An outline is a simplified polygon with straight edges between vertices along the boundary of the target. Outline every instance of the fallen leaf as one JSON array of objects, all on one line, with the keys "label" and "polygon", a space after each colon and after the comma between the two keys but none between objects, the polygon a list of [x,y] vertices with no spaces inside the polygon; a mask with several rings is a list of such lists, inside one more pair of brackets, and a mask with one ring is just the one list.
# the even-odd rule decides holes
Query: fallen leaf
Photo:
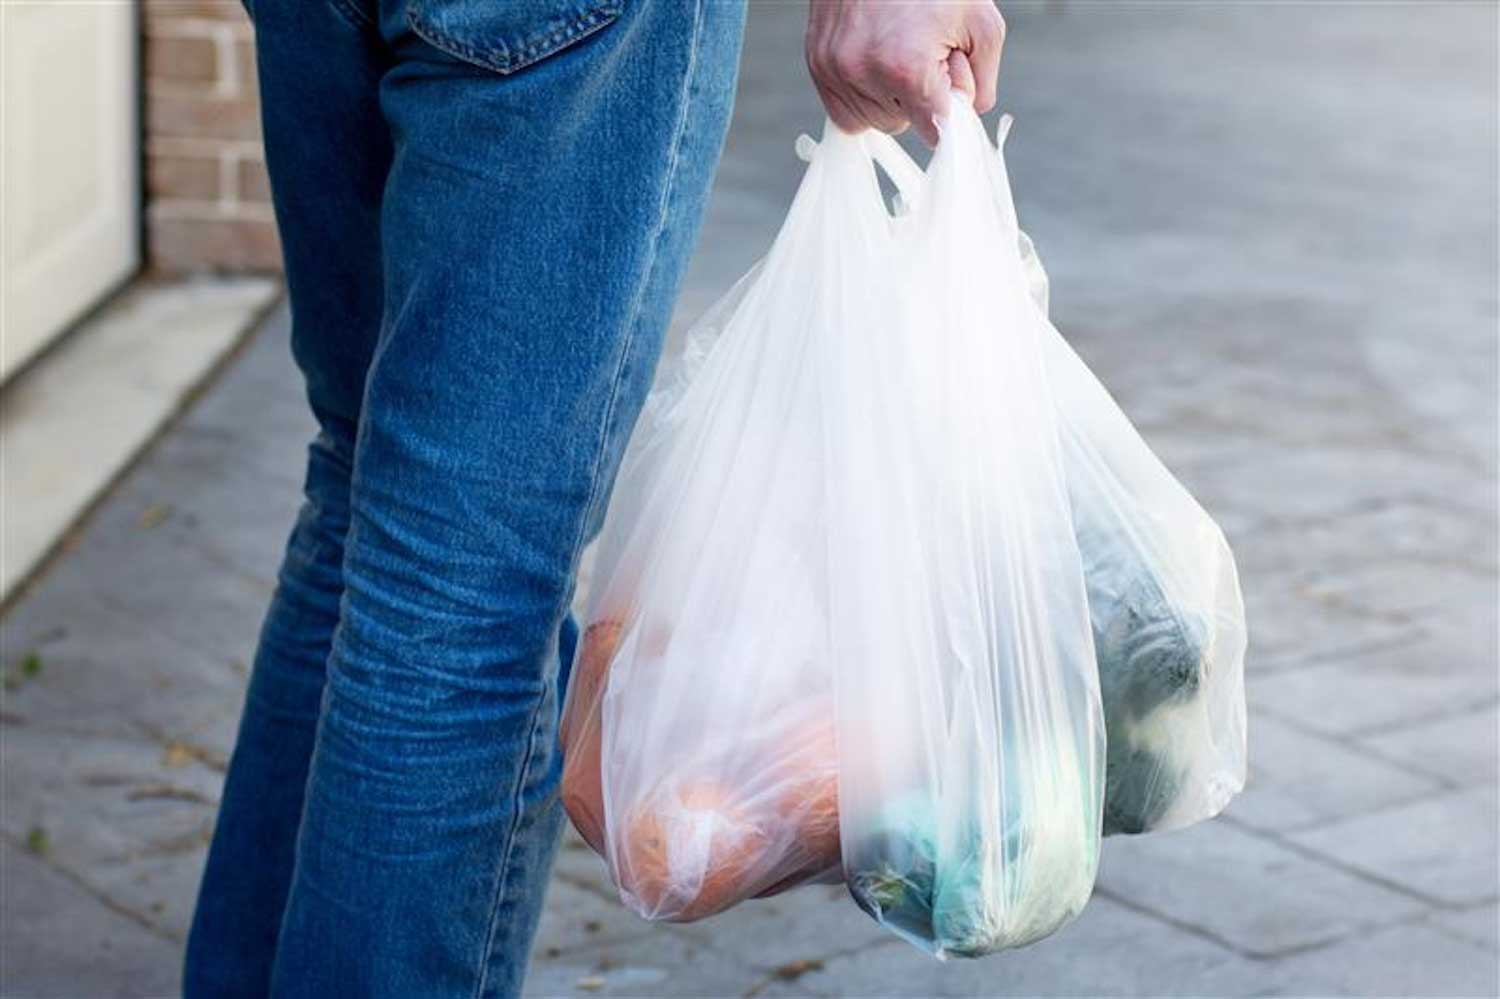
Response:
[{"label": "fallen leaf", "polygon": [[166,743],[161,762],[166,768],[177,768],[192,762],[197,762],[211,769],[221,773],[226,770],[227,764],[222,754],[209,748],[191,743],[175,740],[171,740]]},{"label": "fallen leaf", "polygon": [[35,678],[42,672],[43,662],[38,652],[32,651],[25,655],[17,664],[14,670],[4,677],[4,688],[8,691],[14,691],[18,689],[27,681]]},{"label": "fallen leaf", "polygon": [[46,855],[50,850],[50,837],[46,830],[39,826],[35,826],[28,832],[25,842],[27,850],[36,855]]},{"label": "fallen leaf", "polygon": [[576,983],[576,987],[585,991],[596,991],[604,987],[606,980],[603,976],[597,975],[590,975],[579,978]]},{"label": "fallen leaf", "polygon": [[193,762],[196,756],[192,748],[186,744],[178,742],[170,742],[164,750],[161,762],[166,768],[179,768]]},{"label": "fallen leaf", "polygon": [[799,959],[784,964],[776,968],[772,973],[776,978],[787,981],[794,980],[808,973],[821,970],[824,966],[822,961],[817,959]]},{"label": "fallen leaf", "polygon": [[138,518],[138,527],[145,529],[151,529],[161,524],[172,512],[171,505],[164,503],[155,503],[146,508]]},{"label": "fallen leaf", "polygon": [[147,800],[173,800],[208,805],[217,804],[213,799],[193,789],[170,784],[153,784],[128,791],[125,799],[132,802]]}]

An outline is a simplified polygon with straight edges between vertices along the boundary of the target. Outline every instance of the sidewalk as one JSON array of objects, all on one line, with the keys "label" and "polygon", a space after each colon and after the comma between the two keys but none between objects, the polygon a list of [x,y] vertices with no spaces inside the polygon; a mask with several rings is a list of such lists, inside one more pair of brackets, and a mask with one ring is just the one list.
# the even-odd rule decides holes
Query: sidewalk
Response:
[{"label": "sidewalk", "polygon": [[[835,887],[799,891],[690,926],[651,927],[620,908],[599,862],[571,836],[562,849],[528,985],[533,996],[1500,995],[1497,779],[1496,143],[1496,8],[1485,5],[1057,5],[1013,9],[1002,91],[1017,120],[1008,149],[1020,213],[1049,267],[1055,318],[1165,459],[1224,525],[1238,556],[1250,615],[1251,787],[1220,820],[1180,833],[1108,843],[1097,895],[1080,921],[1040,945],[984,961],[938,964],[878,930]],[[116,489],[3,621],[4,702],[0,718],[0,958],[5,996],[173,995],[177,964],[256,634],[296,503],[302,450],[312,428],[287,354],[285,313],[278,313],[227,374]],[[681,313],[691,317],[767,246],[800,175],[791,141],[822,123],[801,69],[799,8],[754,3],[735,127]]]}]

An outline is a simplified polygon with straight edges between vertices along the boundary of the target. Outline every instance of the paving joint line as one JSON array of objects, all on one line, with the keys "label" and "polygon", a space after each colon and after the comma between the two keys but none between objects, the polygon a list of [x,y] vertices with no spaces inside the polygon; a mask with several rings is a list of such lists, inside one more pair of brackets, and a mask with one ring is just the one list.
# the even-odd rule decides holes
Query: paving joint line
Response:
[{"label": "paving joint line", "polygon": [[[1219,820],[1255,837],[1283,847],[1307,860],[1314,861],[1403,896],[1411,900],[1436,909],[1455,910],[1458,905],[1423,893],[1398,882],[1373,873],[1334,856],[1296,842],[1272,831],[1249,826],[1225,814]],[[1376,809],[1358,818],[1368,818],[1389,811],[1409,807],[1414,801],[1391,808]],[[1376,927],[1390,924],[1376,922],[1363,925]],[[1336,821],[1323,826],[1338,825]],[[1475,903],[1461,903],[1468,906]]]},{"label": "paving joint line", "polygon": [[119,901],[106,892],[96,887],[82,875],[44,854],[40,854],[30,849],[11,833],[0,830],[0,837],[22,854],[40,863],[79,889],[107,910],[128,919],[159,938],[177,945],[184,943],[184,938],[162,926],[146,915]]},{"label": "paving joint line", "polygon": [[1094,893],[1139,915],[1145,916],[1170,927],[1207,941],[1237,956],[1249,959],[1256,959],[1256,953],[1245,949],[1208,929],[1159,911],[1100,884],[1095,884]]}]

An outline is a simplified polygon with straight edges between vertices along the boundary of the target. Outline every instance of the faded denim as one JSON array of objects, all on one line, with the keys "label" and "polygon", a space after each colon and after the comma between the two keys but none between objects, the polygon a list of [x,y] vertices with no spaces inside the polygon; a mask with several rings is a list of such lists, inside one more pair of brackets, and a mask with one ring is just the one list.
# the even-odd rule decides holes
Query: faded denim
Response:
[{"label": "faded denim", "polygon": [[320,431],[309,449],[305,495],[264,628],[189,941],[184,991],[200,996],[512,996],[519,992],[559,829],[557,715],[577,632],[567,614],[580,552],[600,523],[620,455],[649,384],[728,124],[744,10],[729,0],[253,0],[268,165],[286,262],[295,354]]}]

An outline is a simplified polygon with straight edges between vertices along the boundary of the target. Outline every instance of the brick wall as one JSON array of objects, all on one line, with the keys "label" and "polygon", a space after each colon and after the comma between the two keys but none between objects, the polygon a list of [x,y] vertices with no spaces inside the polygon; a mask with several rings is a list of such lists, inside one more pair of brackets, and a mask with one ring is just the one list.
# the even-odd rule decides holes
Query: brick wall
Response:
[{"label": "brick wall", "polygon": [[143,0],[145,120],[146,236],[149,265],[159,271],[273,271],[281,267],[261,148],[252,28],[238,0]]}]

